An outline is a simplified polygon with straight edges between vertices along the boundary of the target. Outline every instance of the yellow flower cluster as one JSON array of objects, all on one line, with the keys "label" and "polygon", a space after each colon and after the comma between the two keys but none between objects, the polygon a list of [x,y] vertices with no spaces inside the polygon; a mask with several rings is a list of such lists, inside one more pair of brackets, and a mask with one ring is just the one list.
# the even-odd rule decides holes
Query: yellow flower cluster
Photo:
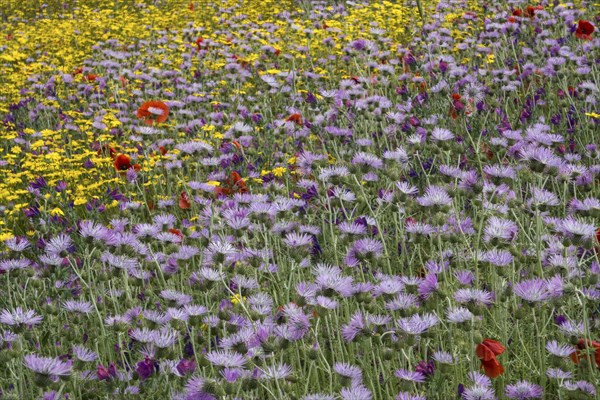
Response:
[{"label": "yellow flower cluster", "polygon": [[[56,111],[60,109],[80,130],[75,133],[64,127],[49,124],[37,130],[25,128],[23,140],[16,141],[19,121],[12,121],[6,126],[0,125],[0,147],[3,153],[0,165],[0,206],[10,206],[8,215],[19,213],[27,205],[28,183],[41,176],[51,185],[64,180],[68,188],[63,192],[67,200],[79,207],[103,195],[108,187],[119,187],[125,180],[116,173],[109,153],[90,149],[93,141],[106,149],[113,148],[119,153],[135,154],[139,150],[127,139],[116,140],[110,133],[111,128],[122,128],[116,111],[107,105],[114,102],[142,103],[130,90],[143,84],[142,79],[130,79],[127,90],[117,81],[108,81],[105,113],[100,121],[106,128],[102,130],[93,126],[94,117],[79,110],[66,108],[51,96],[29,89],[36,84],[42,85],[54,76],[58,95],[65,95],[62,74],[73,75],[76,83],[89,83],[83,74],[73,74],[88,60],[93,59],[96,45],[109,39],[128,44],[145,40],[160,51],[144,53],[144,64],[151,67],[176,69],[197,38],[178,34],[167,45],[158,41],[163,32],[182,32],[184,28],[192,26],[202,31],[202,38],[228,47],[230,53],[238,55],[238,63],[253,63],[261,58],[260,46],[278,43],[276,50],[292,56],[297,70],[311,70],[326,79],[331,71],[306,61],[306,54],[298,46],[307,47],[314,57],[336,54],[341,56],[344,45],[358,38],[376,41],[383,33],[394,40],[380,44],[393,51],[415,33],[420,23],[416,6],[407,6],[405,2],[374,1],[365,6],[351,7],[348,15],[336,15],[321,26],[315,26],[309,18],[299,18],[291,24],[278,22],[274,15],[297,7],[300,13],[322,13],[318,10],[303,10],[297,2],[268,0],[242,2],[230,0],[218,5],[207,6],[205,2],[182,0],[162,0],[151,5],[144,2],[115,0],[111,1],[82,0],[63,9],[63,1],[53,0],[24,6],[22,0],[3,0],[0,5],[0,14],[9,16],[0,26],[0,65],[3,72],[0,78],[0,118],[7,114],[11,105],[28,96]],[[158,154],[141,154],[136,161],[147,176],[145,186],[156,185],[166,178],[161,174],[151,170],[162,157]],[[243,94],[255,89],[251,81],[232,89],[227,81],[222,81],[211,94],[215,106],[232,94]],[[225,55],[219,53],[196,62],[191,71],[220,71],[227,62]],[[201,129],[204,140],[218,143],[224,138],[222,128],[206,125]],[[242,30],[231,29],[231,38],[220,34],[224,19],[235,23],[255,27]],[[358,66],[338,65],[335,74],[350,75],[359,70]],[[50,202],[44,206],[48,215],[60,216],[65,212]],[[280,166],[268,170],[276,177],[285,176],[287,169]],[[259,73],[275,75],[285,71],[270,69]],[[331,37],[336,37],[333,48],[323,42]],[[306,93],[299,79],[296,88],[301,95]],[[175,123],[168,121],[165,128],[173,131]],[[225,8],[236,10],[223,15],[219,10]],[[424,5],[428,13],[434,8],[433,3]],[[250,39],[252,50],[245,46]],[[325,11],[334,12],[331,5]],[[315,93],[317,101],[323,98]],[[137,193],[128,193],[134,199]]]}]

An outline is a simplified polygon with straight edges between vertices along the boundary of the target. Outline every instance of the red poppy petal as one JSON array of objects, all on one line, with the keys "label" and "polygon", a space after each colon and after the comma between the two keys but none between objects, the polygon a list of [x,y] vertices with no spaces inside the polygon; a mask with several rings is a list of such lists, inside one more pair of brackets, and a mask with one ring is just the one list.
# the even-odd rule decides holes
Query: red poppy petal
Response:
[{"label": "red poppy petal", "polygon": [[503,366],[498,362],[494,359],[495,362],[483,362],[482,360],[482,366],[484,369],[486,377],[487,376],[491,378],[495,378],[499,376],[505,372],[505,370]]},{"label": "red poppy petal", "polygon": [[496,356],[501,354],[505,351],[505,347],[499,342],[495,340],[491,339],[484,339],[483,344],[490,349],[493,353]]},{"label": "red poppy petal", "polygon": [[476,354],[479,359],[483,361],[488,361],[494,359],[495,359],[494,353],[487,347],[483,344],[478,344],[476,348]]},{"label": "red poppy petal", "polygon": [[182,192],[180,195],[179,200],[179,207],[184,210],[190,209],[191,207],[191,203],[190,203],[188,194],[186,192]]}]

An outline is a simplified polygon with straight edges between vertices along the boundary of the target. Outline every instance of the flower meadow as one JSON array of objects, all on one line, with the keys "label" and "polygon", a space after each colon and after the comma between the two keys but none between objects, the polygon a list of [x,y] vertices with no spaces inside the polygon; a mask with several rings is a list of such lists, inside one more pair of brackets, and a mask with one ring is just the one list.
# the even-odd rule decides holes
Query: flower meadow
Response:
[{"label": "flower meadow", "polygon": [[0,397],[8,399],[291,399],[295,400],[550,399],[596,399],[600,379],[600,33],[600,3],[514,0],[368,1],[201,1],[159,0],[152,2],[79,0],[37,2],[4,0],[0,7]]}]

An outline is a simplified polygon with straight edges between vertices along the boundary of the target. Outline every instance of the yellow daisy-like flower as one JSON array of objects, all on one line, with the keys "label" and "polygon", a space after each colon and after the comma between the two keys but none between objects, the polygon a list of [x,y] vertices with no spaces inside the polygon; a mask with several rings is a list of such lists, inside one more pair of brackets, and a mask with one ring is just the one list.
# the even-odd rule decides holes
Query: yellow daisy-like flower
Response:
[{"label": "yellow daisy-like flower", "polygon": [[230,299],[233,305],[243,302],[246,300],[246,297],[244,297],[239,294],[236,294],[230,297]]},{"label": "yellow daisy-like flower", "polygon": [[0,233],[0,242],[3,242],[10,239],[14,237],[14,235],[10,232],[2,232],[4,233]]},{"label": "yellow daisy-like flower", "polygon": [[287,170],[286,168],[282,167],[277,167],[273,169],[273,175],[277,177],[282,177]]}]

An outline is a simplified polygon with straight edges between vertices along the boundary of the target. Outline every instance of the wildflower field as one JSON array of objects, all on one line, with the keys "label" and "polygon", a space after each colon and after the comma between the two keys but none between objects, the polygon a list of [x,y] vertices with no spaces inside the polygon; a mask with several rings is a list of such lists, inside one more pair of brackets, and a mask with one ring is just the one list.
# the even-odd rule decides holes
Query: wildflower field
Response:
[{"label": "wildflower field", "polygon": [[244,400],[596,399],[600,378],[600,83],[600,3],[596,0],[570,2],[510,0],[333,1],[263,0],[236,1],[140,0],[1,0],[0,17],[0,399],[105,399]]}]

